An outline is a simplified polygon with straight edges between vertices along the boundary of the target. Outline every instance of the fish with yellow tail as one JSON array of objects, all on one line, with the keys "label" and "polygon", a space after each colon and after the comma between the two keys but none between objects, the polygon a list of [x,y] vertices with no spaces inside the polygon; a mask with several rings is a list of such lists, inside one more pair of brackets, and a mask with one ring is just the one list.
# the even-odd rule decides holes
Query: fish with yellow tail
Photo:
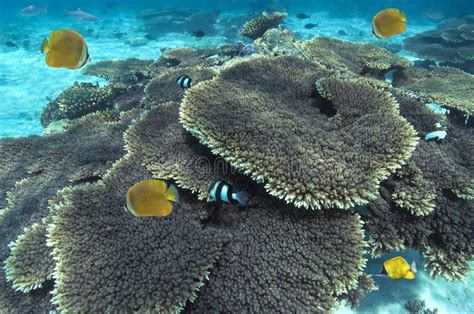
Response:
[{"label": "fish with yellow tail", "polygon": [[405,14],[398,9],[394,8],[388,8],[377,13],[374,17],[372,21],[372,32],[375,37],[382,39],[386,39],[399,34],[405,32],[407,28],[406,24],[407,18]]},{"label": "fish with yellow tail", "polygon": [[73,69],[78,69],[84,66],[90,59],[87,45],[83,37],[77,32],[70,30],[56,30],[51,33],[48,38],[44,39],[42,44],[41,51],[42,53],[46,53],[46,62],[49,67],[53,67]]},{"label": "fish with yellow tail", "polygon": [[398,256],[384,261],[383,265],[383,269],[381,274],[371,275],[373,276],[388,277],[393,280],[407,279],[411,280],[416,278],[417,267],[415,261],[414,261],[409,265],[407,261],[401,256]]},{"label": "fish with yellow tail", "polygon": [[137,217],[165,217],[172,213],[175,204],[179,203],[179,195],[176,187],[172,184],[168,186],[163,180],[145,180],[138,182],[131,187],[130,187],[126,196],[126,203],[125,210]]}]

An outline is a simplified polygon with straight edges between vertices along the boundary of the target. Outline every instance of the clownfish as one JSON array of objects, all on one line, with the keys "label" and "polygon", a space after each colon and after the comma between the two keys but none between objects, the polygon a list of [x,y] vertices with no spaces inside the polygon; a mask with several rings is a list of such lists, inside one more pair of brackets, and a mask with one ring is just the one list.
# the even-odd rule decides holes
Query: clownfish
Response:
[{"label": "clownfish", "polygon": [[386,260],[383,264],[383,268],[382,272],[379,276],[387,276],[393,280],[408,279],[415,279],[416,275],[417,269],[415,261],[413,261],[410,266],[407,261],[401,256],[399,256]]},{"label": "clownfish", "polygon": [[192,80],[189,76],[185,75],[179,76],[176,80],[177,85],[181,88],[186,89],[192,87],[193,83],[192,84]]},{"label": "clownfish", "polygon": [[233,192],[233,187],[224,181],[218,181],[212,185],[209,190],[209,194],[213,200],[219,203],[226,203],[239,206],[246,206],[249,204],[248,195],[246,191],[240,191],[236,193]]},{"label": "clownfish", "polygon": [[167,186],[166,182],[159,180],[144,180],[135,184],[131,187],[129,189],[126,196],[126,205],[125,209],[135,216],[140,217],[154,216],[163,217],[167,216],[173,211],[174,204],[179,203],[179,195],[175,186],[171,185]]},{"label": "clownfish", "polygon": [[381,11],[375,15],[372,21],[372,32],[374,36],[381,39],[385,39],[399,34],[405,32],[407,28],[406,24],[407,18],[405,14],[398,9],[394,8],[390,8]]},{"label": "clownfish", "polygon": [[59,67],[71,69],[78,69],[84,66],[90,59],[87,45],[83,37],[77,32],[70,30],[58,30],[51,33],[48,38],[44,39],[42,44],[41,51],[43,53],[47,53],[46,58],[46,62],[49,67]]}]

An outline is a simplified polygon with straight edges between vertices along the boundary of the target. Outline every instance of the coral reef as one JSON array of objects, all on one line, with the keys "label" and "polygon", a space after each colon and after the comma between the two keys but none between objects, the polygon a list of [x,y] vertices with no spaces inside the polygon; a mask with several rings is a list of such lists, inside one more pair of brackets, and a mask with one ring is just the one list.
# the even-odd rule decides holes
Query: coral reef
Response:
[{"label": "coral reef", "polygon": [[281,28],[274,28],[270,29],[264,33],[262,37],[255,40],[254,44],[260,53],[271,56],[290,55],[296,55],[300,54],[297,48],[296,39],[294,34],[290,29],[279,27]]},{"label": "coral reef", "polygon": [[100,61],[89,65],[81,71],[83,74],[93,76],[101,77],[112,83],[123,83],[128,85],[144,78],[147,76],[146,70],[149,65],[154,62],[151,60],[144,60],[133,58],[123,60],[114,60]]},{"label": "coral reef", "polygon": [[163,103],[143,114],[140,120],[133,124],[126,132],[125,138],[128,151],[134,155],[139,156],[143,160],[143,164],[153,177],[164,179],[173,179],[180,186],[198,194],[199,199],[208,199],[208,187],[218,180],[224,178],[228,181],[232,181],[229,175],[233,169],[223,160],[212,155],[206,147],[198,145],[198,141],[185,131],[179,123],[178,113],[179,103]]},{"label": "coral reef", "polygon": [[430,67],[429,69],[415,68],[408,68],[395,72],[393,78],[393,86],[401,88],[414,92],[427,102],[433,102],[459,110],[472,115],[474,114],[474,91],[472,87],[474,84],[474,75],[469,74],[461,70],[449,67]]},{"label": "coral reef", "polygon": [[51,280],[54,266],[54,261],[50,255],[51,251],[46,247],[46,233],[47,223],[36,223],[23,231],[23,232],[10,247],[11,251],[11,256],[5,260],[5,271],[6,279],[12,282],[12,287],[17,290],[23,292],[27,292],[41,287],[47,280]]},{"label": "coral reef", "polygon": [[195,67],[193,66],[207,67],[221,65],[224,61],[219,55],[221,51],[220,49],[197,49],[186,47],[180,47],[182,48],[164,49],[160,58],[149,67],[150,71],[155,75],[161,74],[169,68],[180,67]]},{"label": "coral reef", "polygon": [[[398,171],[404,176],[395,174],[381,184],[380,193],[381,197],[369,204],[369,213],[366,219],[366,225],[371,237],[372,254],[377,255],[393,250],[401,250],[405,248],[418,248],[427,260],[426,268],[433,277],[441,276],[449,280],[457,280],[463,278],[469,269],[468,263],[473,257],[474,247],[472,239],[472,227],[474,223],[474,179],[473,157],[474,151],[474,135],[471,127],[466,126],[462,121],[451,120],[444,120],[449,136],[440,143],[421,141],[415,150],[409,162]],[[396,96],[401,105],[401,112],[414,126],[416,130],[426,128],[426,121],[433,121],[436,114],[425,109],[423,102],[398,95]],[[400,189],[405,193],[403,200],[399,199]]]},{"label": "coral reef", "polygon": [[41,114],[41,123],[45,128],[50,122],[60,120],[65,118],[70,119],[76,119],[89,113],[97,111],[104,111],[113,107],[113,94],[111,86],[99,87],[90,83],[80,83],[76,82],[74,85],[67,89],[58,96],[58,98],[48,104],[43,110]]},{"label": "coral reef", "polygon": [[426,307],[425,301],[421,300],[409,300],[411,301],[407,301],[404,305],[404,308],[407,310],[409,314],[436,314],[439,312],[436,308],[432,310],[427,308]]},{"label": "coral reef", "polygon": [[240,35],[248,37],[252,39],[256,39],[262,37],[267,30],[278,27],[285,17],[287,17],[287,13],[283,12],[272,12],[274,13],[263,12],[261,15],[245,23],[242,27],[240,31]]},{"label": "coral reef", "polygon": [[185,90],[177,85],[176,79],[182,75],[187,75],[193,80],[193,86],[197,83],[212,79],[217,73],[216,71],[210,68],[198,67],[189,67],[185,68],[178,68],[167,71],[153,78],[145,87],[145,96],[141,104],[151,105],[155,105],[160,103],[172,101],[179,102],[185,93]]},{"label": "coral reef", "polygon": [[[123,155],[123,132],[133,116],[124,116],[120,122],[108,122],[103,120],[100,115],[92,115],[80,119],[69,127],[66,132],[45,137],[32,136],[27,138],[11,139],[1,139],[0,144],[0,152],[2,160],[0,175],[0,197],[2,201],[0,213],[0,261],[4,261],[10,252],[6,246],[24,232],[24,228],[41,222],[48,213],[48,202],[62,187],[99,180],[111,163]],[[28,251],[28,255],[21,255],[23,248],[30,247],[42,239],[30,235],[42,231],[41,227],[35,227],[17,240],[18,245],[11,262],[18,261],[23,265],[37,265],[31,269],[32,273],[23,273],[18,269],[11,270],[10,274],[17,289],[26,290],[40,285],[39,278],[48,278],[44,274],[49,262],[42,259],[48,254],[42,250]],[[47,292],[50,288],[36,289],[24,294],[14,291],[1,274],[0,287],[0,312],[6,310],[11,311],[26,312],[38,303],[38,310],[43,309],[48,312],[51,308],[48,304],[50,297]],[[42,284],[49,288],[48,280]]]},{"label": "coral reef", "polygon": [[181,106],[181,120],[186,129],[211,148],[211,150],[257,181],[264,181],[266,189],[272,194],[300,206],[315,208],[330,207],[349,208],[357,204],[366,203],[376,196],[379,183],[409,158],[416,142],[414,130],[398,114],[398,105],[390,95],[361,80],[352,80],[329,78],[318,81],[318,90],[326,100],[315,95],[314,83],[328,72],[314,64],[290,57],[281,57],[276,59],[261,58],[239,63],[222,71],[216,78],[193,88],[187,94]]},{"label": "coral reef", "polygon": [[370,275],[366,274],[362,274],[358,279],[357,286],[354,288],[341,295],[340,298],[350,304],[352,308],[356,308],[359,306],[359,302],[363,299],[365,295],[369,293],[378,289],[376,283]]},{"label": "coral reef", "polygon": [[415,53],[420,57],[439,61],[444,65],[460,68],[474,74],[474,20],[472,16],[467,16],[463,18],[451,20],[440,24],[436,29],[417,34],[404,40],[404,48]]},{"label": "coral reef", "polygon": [[53,221],[48,232],[48,242],[53,248],[53,255],[57,262],[55,270],[56,285],[53,292],[53,299],[61,311],[143,311],[177,312],[182,308],[187,300],[194,300],[196,292],[207,277],[212,266],[220,254],[225,236],[207,229],[202,228],[195,213],[196,207],[201,206],[183,195],[180,204],[167,219],[138,219],[123,210],[125,194],[129,187],[139,180],[149,177],[147,171],[140,166],[138,158],[125,157],[114,166],[102,183],[78,186],[64,191],[61,202],[53,205]]},{"label": "coral reef", "polygon": [[380,79],[384,78],[384,74],[391,70],[407,68],[412,65],[411,61],[399,56],[393,54],[386,50],[371,44],[365,43],[355,43],[327,37],[314,37],[313,39],[299,43],[299,48],[305,57],[312,61],[318,62],[329,68],[345,72],[351,72],[360,75],[369,75]]},{"label": "coral reef", "polygon": [[[202,288],[199,298],[190,307],[189,312],[201,313],[210,311],[234,313],[241,312],[307,312],[324,313],[340,304],[339,295],[348,291],[355,287],[365,261],[361,255],[364,245],[359,216],[336,211],[328,211],[324,213],[297,211],[279,201],[258,199],[258,207],[236,213],[234,208],[228,207],[223,209],[222,218],[218,225],[233,233],[233,241],[226,245],[209,278],[209,282]],[[344,256],[344,259],[334,258],[336,256]]]}]

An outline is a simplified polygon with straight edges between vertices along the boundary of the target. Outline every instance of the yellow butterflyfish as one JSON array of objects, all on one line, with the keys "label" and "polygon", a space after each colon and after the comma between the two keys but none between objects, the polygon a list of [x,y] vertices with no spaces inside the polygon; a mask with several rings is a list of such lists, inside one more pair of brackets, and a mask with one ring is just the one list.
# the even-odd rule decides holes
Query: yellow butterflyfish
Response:
[{"label": "yellow butterflyfish", "polygon": [[41,51],[43,53],[47,53],[46,60],[47,65],[51,67],[61,67],[71,69],[78,69],[84,66],[90,59],[87,45],[83,37],[77,32],[70,30],[56,30],[51,33],[48,38],[44,39],[42,44]]},{"label": "yellow butterflyfish", "polygon": [[390,8],[381,11],[375,15],[372,21],[372,33],[377,37],[381,39],[385,39],[399,34],[405,32],[407,28],[406,23],[407,19],[405,14],[398,9],[394,8]]},{"label": "yellow butterflyfish", "polygon": [[401,256],[398,256],[387,260],[383,264],[383,270],[382,274],[386,275],[394,280],[405,279],[415,279],[416,275],[415,274],[417,270],[416,268],[416,264],[414,260],[410,266],[407,261]]},{"label": "yellow butterflyfish", "polygon": [[163,217],[168,216],[172,211],[175,204],[179,202],[179,193],[174,185],[167,186],[166,182],[159,180],[144,180],[135,184],[131,187],[129,189],[126,196],[126,209],[135,216],[140,217],[154,216]]}]

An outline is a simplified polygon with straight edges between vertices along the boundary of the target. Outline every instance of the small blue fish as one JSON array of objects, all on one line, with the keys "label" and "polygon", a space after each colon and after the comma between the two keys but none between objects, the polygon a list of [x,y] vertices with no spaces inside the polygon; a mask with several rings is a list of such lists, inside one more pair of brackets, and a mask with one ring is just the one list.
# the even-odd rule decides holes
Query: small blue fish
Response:
[{"label": "small blue fish", "polygon": [[186,89],[192,87],[193,83],[192,84],[192,80],[189,76],[185,75],[181,75],[183,76],[178,77],[176,81],[177,85],[181,88]]},{"label": "small blue fish", "polygon": [[219,203],[226,203],[239,206],[246,206],[249,204],[248,195],[246,191],[242,191],[235,193],[233,191],[233,187],[224,181],[218,181],[212,185],[209,190],[209,194],[213,200]]}]

